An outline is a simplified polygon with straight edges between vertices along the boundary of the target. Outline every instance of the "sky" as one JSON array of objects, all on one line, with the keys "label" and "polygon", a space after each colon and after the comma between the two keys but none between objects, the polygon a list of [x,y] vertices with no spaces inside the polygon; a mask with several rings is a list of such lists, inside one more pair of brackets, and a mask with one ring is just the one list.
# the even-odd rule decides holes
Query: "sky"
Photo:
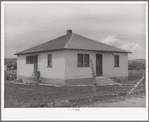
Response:
[{"label": "sky", "polygon": [[146,36],[146,16],[145,10],[146,12],[146,7],[144,3],[136,4],[131,2],[127,4],[101,4],[100,2],[96,3],[73,3],[45,3],[31,2],[33,3],[24,4],[8,3],[4,5],[4,30],[5,52],[5,58],[16,58],[15,53],[22,51],[29,48],[61,36],[66,34],[66,31],[70,29],[75,33],[97,41],[117,47],[132,52],[128,57],[129,60],[134,59],[139,59],[145,58]]}]

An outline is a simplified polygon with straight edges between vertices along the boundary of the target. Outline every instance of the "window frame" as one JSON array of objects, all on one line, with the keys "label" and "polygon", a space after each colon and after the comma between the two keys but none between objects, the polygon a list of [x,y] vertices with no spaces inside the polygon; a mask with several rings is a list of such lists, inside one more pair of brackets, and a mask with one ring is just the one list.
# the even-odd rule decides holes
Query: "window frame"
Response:
[{"label": "window frame", "polygon": [[[34,59],[33,61],[34,56],[26,56],[26,64],[34,64]],[[32,62],[31,60],[32,58]]]},{"label": "window frame", "polygon": [[[83,60],[83,54],[78,54],[77,57],[77,67],[82,67],[83,67],[83,62],[84,58]],[[82,55],[82,65],[80,66],[79,65],[79,55]]]},{"label": "window frame", "polygon": [[119,61],[120,57],[119,55],[114,55],[114,67],[120,67],[120,59]]},{"label": "window frame", "polygon": [[[52,54],[47,54],[47,68],[52,68]],[[51,59],[50,60],[51,60],[51,64],[49,65],[49,55],[51,55]]]},{"label": "window frame", "polygon": [[[77,66],[78,68],[89,67],[90,67],[90,54],[88,54],[78,53],[77,56]],[[79,55],[82,55],[83,57],[82,64],[83,65],[79,66]],[[86,67],[85,65],[85,55],[88,55],[88,65]]]}]

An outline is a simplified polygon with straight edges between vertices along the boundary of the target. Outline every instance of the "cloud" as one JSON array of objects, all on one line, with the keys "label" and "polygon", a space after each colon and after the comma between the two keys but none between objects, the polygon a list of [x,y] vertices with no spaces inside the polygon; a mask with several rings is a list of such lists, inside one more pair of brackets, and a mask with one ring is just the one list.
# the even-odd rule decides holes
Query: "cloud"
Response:
[{"label": "cloud", "polygon": [[[4,29],[5,37],[5,42],[8,43],[7,49],[12,49],[10,55],[9,51],[6,51],[6,57],[12,57],[14,53],[18,52],[26,48],[26,49],[39,44],[43,43],[48,40],[50,40],[63,35],[66,34],[66,30],[71,29],[75,33],[94,40],[101,40],[105,43],[127,50],[134,50],[133,53],[134,55],[132,57],[134,58],[139,55],[144,55],[145,51],[145,4],[101,4],[93,3],[87,4],[83,3],[83,4],[78,3],[74,4],[71,3],[67,4],[60,4],[59,2],[55,3],[43,4],[36,2],[36,4],[32,3],[28,4],[15,4],[9,3],[5,5],[4,19],[5,23]],[[143,50],[136,50],[141,48]],[[112,36],[116,34],[118,36]],[[23,46],[23,49],[19,48]],[[128,42],[124,40],[129,40]],[[136,55],[134,53],[137,52]]]},{"label": "cloud", "polygon": [[133,42],[125,41],[127,40],[122,40],[118,39],[116,35],[111,35],[113,36],[109,36],[103,39],[101,42],[109,45],[123,49],[129,51],[140,50],[141,48],[139,45],[139,44]]}]

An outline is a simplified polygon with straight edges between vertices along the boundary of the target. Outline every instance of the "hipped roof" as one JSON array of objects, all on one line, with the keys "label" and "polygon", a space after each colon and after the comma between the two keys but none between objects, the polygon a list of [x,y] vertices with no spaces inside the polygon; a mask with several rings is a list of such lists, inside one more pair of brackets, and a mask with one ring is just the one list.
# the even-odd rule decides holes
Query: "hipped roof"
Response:
[{"label": "hipped roof", "polygon": [[18,55],[31,53],[44,52],[56,50],[66,49],[77,50],[86,50],[93,51],[110,52],[115,52],[128,53],[132,53],[109,45],[105,44],[102,43],[85,37],[78,35],[74,33],[70,33],[52,40],[50,41],[48,41],[44,43],[33,47],[23,51],[17,53],[14,55]]}]

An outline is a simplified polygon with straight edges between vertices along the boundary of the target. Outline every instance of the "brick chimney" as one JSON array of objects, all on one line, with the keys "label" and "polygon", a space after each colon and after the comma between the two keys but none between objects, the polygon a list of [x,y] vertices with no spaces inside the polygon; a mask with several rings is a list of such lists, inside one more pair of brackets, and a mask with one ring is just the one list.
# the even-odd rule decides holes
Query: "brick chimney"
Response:
[{"label": "brick chimney", "polygon": [[72,32],[72,30],[67,30],[67,34],[71,34]]}]

